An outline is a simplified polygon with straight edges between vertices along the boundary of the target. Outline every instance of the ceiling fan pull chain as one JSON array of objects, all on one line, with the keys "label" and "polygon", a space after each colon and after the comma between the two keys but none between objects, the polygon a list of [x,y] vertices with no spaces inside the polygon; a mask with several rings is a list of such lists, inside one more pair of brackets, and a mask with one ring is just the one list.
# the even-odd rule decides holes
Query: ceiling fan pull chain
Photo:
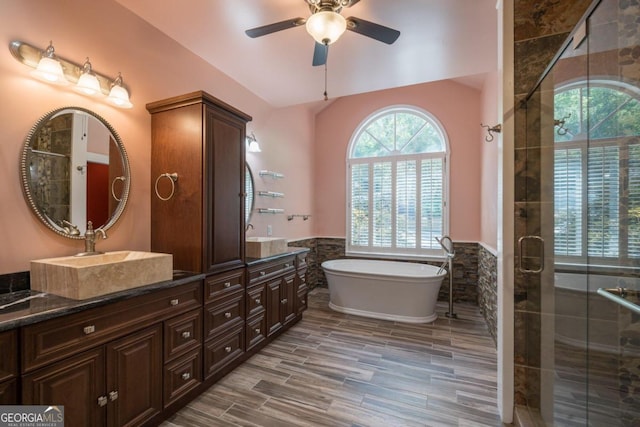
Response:
[{"label": "ceiling fan pull chain", "polygon": [[[327,86],[327,65],[328,61],[329,60],[325,61],[324,68],[325,79],[324,84],[325,82],[324,99],[326,101],[328,101]],[[328,49],[328,45],[325,44],[325,49],[329,50]]]}]

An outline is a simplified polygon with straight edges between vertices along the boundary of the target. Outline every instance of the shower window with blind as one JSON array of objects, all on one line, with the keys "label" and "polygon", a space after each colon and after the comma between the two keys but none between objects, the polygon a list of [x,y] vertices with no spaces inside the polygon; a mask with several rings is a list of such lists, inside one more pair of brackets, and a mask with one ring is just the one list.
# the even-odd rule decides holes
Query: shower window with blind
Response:
[{"label": "shower window with blind", "polygon": [[592,264],[613,265],[630,265],[640,259],[640,126],[637,119],[640,115],[640,95],[637,88],[626,86],[618,82],[590,81],[588,86],[585,82],[565,86],[556,91],[554,102],[554,116],[556,120],[554,139],[554,247],[557,262],[564,263],[578,262],[588,256]]},{"label": "shower window with blind", "polygon": [[425,257],[441,255],[441,248],[435,239],[448,233],[447,197],[448,177],[448,146],[445,132],[437,120],[425,111],[412,107],[403,106],[387,108],[372,115],[361,124],[354,134],[349,146],[347,158],[347,254],[376,255],[386,257]]}]

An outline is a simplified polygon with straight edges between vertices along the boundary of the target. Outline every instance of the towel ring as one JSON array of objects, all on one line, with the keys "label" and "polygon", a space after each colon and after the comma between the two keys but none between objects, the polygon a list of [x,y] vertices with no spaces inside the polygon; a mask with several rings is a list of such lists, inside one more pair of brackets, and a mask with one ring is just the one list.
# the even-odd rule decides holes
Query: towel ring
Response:
[{"label": "towel ring", "polygon": [[119,176],[114,178],[111,184],[111,192],[113,199],[114,199],[118,202],[121,202],[122,200],[123,199],[119,198],[116,196],[114,186],[116,181],[121,181],[123,182],[127,179],[123,176]]},{"label": "towel ring", "polygon": [[[173,196],[175,192],[175,183],[178,179],[178,175],[175,171],[174,173],[164,173],[158,176],[155,182],[155,192],[157,196],[160,200],[166,201],[170,200]],[[164,177],[167,178],[171,181],[171,192],[169,196],[165,198],[160,195],[158,189],[158,184],[159,180]]]}]

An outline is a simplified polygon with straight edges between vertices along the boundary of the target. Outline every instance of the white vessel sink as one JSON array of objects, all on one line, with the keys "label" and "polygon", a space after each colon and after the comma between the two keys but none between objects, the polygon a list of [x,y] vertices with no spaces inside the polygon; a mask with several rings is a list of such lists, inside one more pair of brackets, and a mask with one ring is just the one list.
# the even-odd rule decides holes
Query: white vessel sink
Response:
[{"label": "white vessel sink", "polygon": [[285,238],[271,237],[247,237],[246,240],[245,256],[251,258],[263,258],[287,252],[287,242]]},{"label": "white vessel sink", "polygon": [[30,271],[31,289],[78,300],[86,299],[167,280],[173,280],[173,256],[169,254],[135,251],[117,251],[102,254],[82,257],[71,256],[36,260],[32,261]]}]

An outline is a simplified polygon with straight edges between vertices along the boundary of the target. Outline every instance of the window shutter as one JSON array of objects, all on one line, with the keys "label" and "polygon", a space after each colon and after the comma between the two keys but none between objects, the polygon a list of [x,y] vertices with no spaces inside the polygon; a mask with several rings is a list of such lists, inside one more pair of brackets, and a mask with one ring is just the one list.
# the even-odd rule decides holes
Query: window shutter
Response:
[{"label": "window shutter", "polygon": [[373,213],[372,246],[382,248],[390,248],[392,243],[392,203],[393,199],[392,188],[392,168],[391,162],[378,162],[373,164]]},{"label": "window shutter", "polygon": [[589,147],[588,152],[588,177],[587,181],[588,191],[588,255],[598,257],[617,257],[619,253],[619,202],[620,198],[619,189],[619,150],[617,146],[604,146],[602,147]]},{"label": "window shutter", "polygon": [[440,247],[434,237],[441,237],[444,233],[443,201],[444,197],[444,158],[434,158],[432,159],[424,159],[421,164],[421,192],[420,196],[421,202],[421,247],[424,249],[436,249]]},{"label": "window shutter", "polygon": [[396,247],[401,248],[417,248],[417,243],[416,227],[417,223],[416,215],[418,195],[417,192],[417,181],[416,160],[408,161],[397,161],[396,184]]},{"label": "window shutter", "polygon": [[554,161],[554,232],[555,254],[562,256],[580,256],[582,252],[582,200],[583,194],[582,179],[582,149],[578,148],[571,149],[556,149]]},{"label": "window shutter", "polygon": [[640,144],[629,144],[628,185],[628,255],[631,258],[640,258]]},{"label": "window shutter", "polygon": [[351,166],[351,244],[357,246],[367,246],[369,243],[369,164],[355,164]]}]

